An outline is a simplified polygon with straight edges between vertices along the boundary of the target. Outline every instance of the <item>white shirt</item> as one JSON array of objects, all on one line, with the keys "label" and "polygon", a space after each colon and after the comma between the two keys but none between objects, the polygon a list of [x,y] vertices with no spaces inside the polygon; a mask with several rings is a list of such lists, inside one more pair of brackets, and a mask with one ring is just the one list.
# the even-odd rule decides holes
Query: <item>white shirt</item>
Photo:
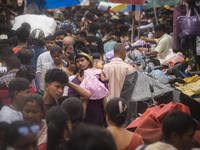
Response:
[{"label": "white shirt", "polygon": [[23,121],[23,117],[21,112],[19,111],[17,111],[7,106],[3,106],[0,112],[0,122],[4,122],[11,123],[17,121]]},{"label": "white shirt", "polygon": [[48,52],[45,52],[40,55],[39,56],[37,62],[37,73],[41,73],[42,68],[44,65],[45,64],[49,62],[53,62],[52,58],[50,54],[50,51],[46,51]]}]

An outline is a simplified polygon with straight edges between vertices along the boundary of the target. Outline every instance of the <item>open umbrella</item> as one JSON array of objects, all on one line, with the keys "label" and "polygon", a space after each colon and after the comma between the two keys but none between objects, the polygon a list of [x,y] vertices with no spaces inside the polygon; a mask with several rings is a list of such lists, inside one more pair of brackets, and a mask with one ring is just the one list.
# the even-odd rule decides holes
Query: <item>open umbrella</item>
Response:
[{"label": "open umbrella", "polygon": [[110,10],[110,13],[116,13],[127,8],[128,4],[117,3],[113,5]]}]

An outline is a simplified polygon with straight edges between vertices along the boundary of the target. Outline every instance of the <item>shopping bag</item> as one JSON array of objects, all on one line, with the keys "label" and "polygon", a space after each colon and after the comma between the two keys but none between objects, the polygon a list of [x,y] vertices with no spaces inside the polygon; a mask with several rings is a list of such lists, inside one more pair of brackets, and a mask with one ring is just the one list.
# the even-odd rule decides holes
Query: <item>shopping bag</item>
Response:
[{"label": "shopping bag", "polygon": [[[187,16],[179,16],[178,19],[181,25],[183,35],[186,36],[196,36],[200,35],[200,29],[199,31],[200,23],[200,17],[197,11],[194,7],[193,5],[192,5],[189,10],[187,14],[185,15]],[[193,16],[191,16],[191,11],[194,10],[195,15]]]}]

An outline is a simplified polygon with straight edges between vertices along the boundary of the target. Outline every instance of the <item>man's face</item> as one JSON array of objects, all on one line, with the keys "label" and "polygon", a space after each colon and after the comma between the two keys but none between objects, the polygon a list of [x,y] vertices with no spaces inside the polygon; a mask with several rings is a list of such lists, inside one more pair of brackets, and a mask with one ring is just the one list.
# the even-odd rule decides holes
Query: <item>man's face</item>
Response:
[{"label": "man's face", "polygon": [[155,31],[155,38],[160,38],[162,34],[162,31]]},{"label": "man's face", "polygon": [[108,13],[104,13],[104,18],[107,19],[109,18],[110,14]]},{"label": "man's face", "polygon": [[82,71],[87,69],[89,67],[90,63],[91,62],[84,57],[82,57],[76,60],[76,65],[78,69],[78,70]]},{"label": "man's face", "polygon": [[64,36],[65,35],[59,35],[55,37],[55,42],[63,42]]},{"label": "man's face", "polygon": [[50,83],[46,83],[46,90],[50,96],[51,96],[55,99],[58,99],[63,95],[65,84],[62,84],[56,81],[53,82],[49,84]]},{"label": "man's face", "polygon": [[67,48],[65,52],[64,51],[65,60],[68,61],[69,60],[69,56],[72,51],[74,51],[73,48]]},{"label": "man's face", "polygon": [[165,26],[167,30],[171,29],[171,27],[170,22],[166,22]]},{"label": "man's face", "polygon": [[186,133],[184,133],[182,137],[178,136],[176,140],[176,142],[174,146],[179,150],[191,150],[192,147],[195,141],[194,136],[195,132],[194,128],[191,127]]},{"label": "man's face", "polygon": [[55,45],[55,41],[54,40],[50,41],[52,40],[48,40],[44,43],[46,43],[46,47],[48,51],[49,51],[51,47]]},{"label": "man's face", "polygon": [[74,43],[74,42],[71,37],[65,37],[63,41],[63,45],[62,49],[64,50],[67,45],[68,44],[69,44],[73,45]]},{"label": "man's face", "polygon": [[122,27],[124,25],[119,23],[118,22],[117,27],[118,29]]}]

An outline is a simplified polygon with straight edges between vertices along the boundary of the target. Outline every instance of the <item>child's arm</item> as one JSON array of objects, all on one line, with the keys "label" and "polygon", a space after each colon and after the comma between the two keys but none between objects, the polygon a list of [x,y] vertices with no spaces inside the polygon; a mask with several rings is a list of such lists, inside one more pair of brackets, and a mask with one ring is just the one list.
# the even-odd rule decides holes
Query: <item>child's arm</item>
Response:
[{"label": "child's arm", "polygon": [[106,82],[110,80],[109,79],[105,77],[104,76],[103,72],[102,70],[101,75],[100,77],[102,82]]},{"label": "child's arm", "polygon": [[84,78],[84,74],[81,78],[80,73],[77,73],[78,80],[81,82],[82,82]]}]

